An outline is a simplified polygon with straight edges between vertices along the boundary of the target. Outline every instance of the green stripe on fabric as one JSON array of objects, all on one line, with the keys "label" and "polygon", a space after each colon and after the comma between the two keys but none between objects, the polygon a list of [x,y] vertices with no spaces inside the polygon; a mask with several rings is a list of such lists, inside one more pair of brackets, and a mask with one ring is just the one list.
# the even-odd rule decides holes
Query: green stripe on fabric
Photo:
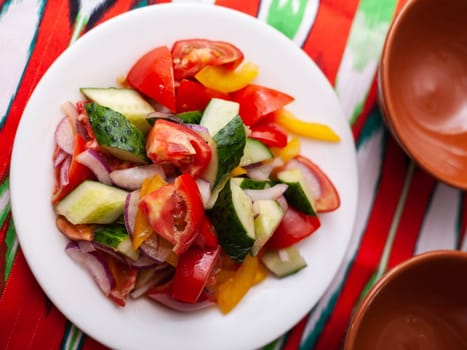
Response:
[{"label": "green stripe on fabric", "polygon": [[78,350],[83,348],[84,342],[86,336],[75,326],[72,323],[68,322],[67,323],[65,331],[60,348],[62,350]]},{"label": "green stripe on fabric", "polygon": [[2,227],[10,211],[9,188],[9,179],[7,178],[0,186],[0,227]]},{"label": "green stripe on fabric", "polygon": [[5,240],[6,247],[5,262],[5,270],[4,281],[7,280],[11,271],[13,263],[17,253],[19,244],[17,239],[13,221],[14,220],[10,219],[6,233]]},{"label": "green stripe on fabric", "polygon": [[386,34],[392,19],[397,0],[387,0],[383,1],[377,0],[361,0],[353,23],[348,42],[347,47],[352,52],[353,60],[353,68],[358,71],[363,71],[370,61],[378,61],[379,59]]},{"label": "green stripe on fabric", "polygon": [[280,31],[289,38],[292,40],[297,33],[304,16],[304,15],[308,0],[272,0],[269,9],[266,21],[268,24]]}]

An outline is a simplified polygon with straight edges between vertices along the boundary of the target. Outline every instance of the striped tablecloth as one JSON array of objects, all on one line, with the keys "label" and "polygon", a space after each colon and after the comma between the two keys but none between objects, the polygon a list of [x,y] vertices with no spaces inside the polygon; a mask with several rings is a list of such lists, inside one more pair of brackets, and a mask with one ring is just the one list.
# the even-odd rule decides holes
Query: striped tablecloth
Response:
[{"label": "striped tablecloth", "polygon": [[[385,128],[377,105],[375,74],[384,39],[391,21],[404,1],[390,0],[207,0],[214,6],[226,6],[252,15],[281,31],[305,51],[318,65],[335,88],[356,140],[360,183],[358,212],[350,244],[343,263],[331,284],[316,306],[298,324],[264,348],[271,349],[306,349],[331,350],[340,348],[354,307],[372,284],[388,269],[416,254],[435,249],[467,249],[467,241],[464,237],[466,220],[465,197],[463,192],[439,183],[409,160]],[[0,0],[0,276],[0,349],[101,349],[105,347],[80,331],[60,313],[41,290],[27,266],[16,236],[9,203],[9,169],[13,140],[25,104],[42,75],[58,56],[82,33],[117,15],[135,8],[168,1],[118,0]]]}]

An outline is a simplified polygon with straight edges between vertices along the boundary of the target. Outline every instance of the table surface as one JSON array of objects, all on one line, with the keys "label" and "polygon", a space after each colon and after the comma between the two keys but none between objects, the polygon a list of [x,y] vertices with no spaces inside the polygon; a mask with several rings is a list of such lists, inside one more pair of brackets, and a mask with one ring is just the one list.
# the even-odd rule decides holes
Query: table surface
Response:
[{"label": "table surface", "polygon": [[[350,243],[343,262],[331,284],[317,304],[297,325],[264,349],[308,349],[331,350],[340,348],[354,308],[368,289],[389,269],[416,254],[437,249],[454,249],[467,250],[467,241],[464,236],[467,215],[464,192],[439,183],[410,160],[385,128],[377,103],[376,71],[385,35],[393,18],[405,1],[389,0],[212,0],[203,2],[233,8],[256,17],[281,31],[303,49],[317,64],[334,87],[355,137],[360,184],[357,216]],[[0,127],[0,346],[4,349],[106,349],[102,345],[82,332],[65,318],[45,296],[28,268],[16,237],[9,202],[9,169],[13,140],[23,109],[40,78],[62,51],[82,33],[119,14],[137,7],[171,1],[103,0],[62,1],[58,0],[0,0]]]}]

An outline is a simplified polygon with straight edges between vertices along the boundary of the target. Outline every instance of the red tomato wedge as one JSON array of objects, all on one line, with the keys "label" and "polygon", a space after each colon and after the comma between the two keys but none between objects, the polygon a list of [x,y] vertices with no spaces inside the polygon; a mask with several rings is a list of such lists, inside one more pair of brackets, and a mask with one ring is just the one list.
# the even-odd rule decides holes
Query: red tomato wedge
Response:
[{"label": "red tomato wedge", "polygon": [[280,249],[289,247],[309,236],[319,228],[321,224],[319,218],[316,216],[307,215],[295,210],[289,206],[280,224],[272,236],[266,244],[267,247],[273,249]]},{"label": "red tomato wedge", "polygon": [[215,248],[218,244],[218,239],[214,227],[208,218],[206,217],[204,221],[200,231],[195,240],[193,244],[199,247],[204,248]]},{"label": "red tomato wedge", "polygon": [[146,143],[146,149],[148,157],[155,163],[164,164],[171,164],[177,167],[183,173],[187,173],[196,179],[200,176],[209,164],[211,157],[211,148],[199,134],[183,125],[162,119],[158,119],[149,132]]},{"label": "red tomato wedge", "polygon": [[213,248],[205,249],[193,246],[190,249],[180,256],[176,269],[174,278],[172,295],[174,299],[189,303],[193,303],[197,302],[207,283],[216,263],[220,253],[220,246]]},{"label": "red tomato wedge", "polygon": [[321,195],[317,198],[315,203],[317,212],[329,212],[337,209],[340,205],[340,197],[338,192],[334,185],[327,175],[321,170],[319,166],[314,163],[309,159],[304,156],[300,155],[295,158],[298,162],[304,165],[309,169],[316,179],[320,186],[321,191]]},{"label": "red tomato wedge", "polygon": [[229,99],[228,95],[205,87],[201,84],[197,82],[186,79],[183,79],[180,83],[176,91],[176,109],[177,113],[179,113],[198,110],[203,111],[211,99],[214,98]]},{"label": "red tomato wedge", "polygon": [[139,208],[147,218],[154,231],[162,237],[174,245],[173,251],[179,256],[187,250],[196,238],[201,228],[205,218],[205,214],[200,192],[196,183],[192,177],[188,174],[184,174],[177,177],[173,184],[168,184],[144,196],[139,203]]},{"label": "red tomato wedge", "polygon": [[236,68],[243,60],[244,56],[241,50],[232,44],[226,42],[203,39],[189,39],[177,41],[173,44],[172,51],[174,76],[176,80],[193,76],[207,65],[223,65],[232,69]]},{"label": "red tomato wedge", "polygon": [[279,109],[292,102],[294,98],[286,93],[260,85],[250,84],[248,86],[232,94],[232,99],[240,104],[240,115],[245,124],[249,126],[252,126],[265,118],[269,114]]},{"label": "red tomato wedge", "polygon": [[288,142],[288,137],[286,132],[282,128],[272,121],[264,120],[250,127],[251,132],[249,135],[249,137],[260,141],[270,147],[277,147],[282,148],[286,146]]},{"label": "red tomato wedge", "polygon": [[168,108],[170,111],[175,112],[175,88],[172,64],[172,57],[169,49],[165,45],[154,49],[141,56],[132,67],[129,72],[126,79],[130,86]]}]

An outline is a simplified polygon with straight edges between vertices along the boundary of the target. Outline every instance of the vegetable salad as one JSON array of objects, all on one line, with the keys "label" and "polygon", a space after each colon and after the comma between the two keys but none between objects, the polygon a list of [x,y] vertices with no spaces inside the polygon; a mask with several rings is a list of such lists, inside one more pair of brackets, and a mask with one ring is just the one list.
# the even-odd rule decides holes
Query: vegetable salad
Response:
[{"label": "vegetable salad", "polygon": [[261,282],[269,275],[282,278],[299,271],[307,265],[296,244],[314,233],[321,226],[320,213],[336,210],[340,205],[339,195],[332,182],[315,162],[300,154],[300,137],[309,137],[328,142],[339,142],[339,136],[326,125],[306,122],[293,115],[286,107],[295,99],[285,92],[255,83],[260,67],[246,59],[242,51],[231,43],[204,39],[188,39],[175,42],[171,48],[164,46],[153,48],[138,59],[115,87],[81,87],[82,100],[62,104],[64,117],[56,128],[53,161],[55,172],[55,186],[52,196],[58,230],[70,240],[65,251],[88,272],[104,295],[120,306],[124,306],[129,298],[147,297],[169,308],[181,311],[193,311],[216,304],[223,313],[229,313],[253,286]]}]

